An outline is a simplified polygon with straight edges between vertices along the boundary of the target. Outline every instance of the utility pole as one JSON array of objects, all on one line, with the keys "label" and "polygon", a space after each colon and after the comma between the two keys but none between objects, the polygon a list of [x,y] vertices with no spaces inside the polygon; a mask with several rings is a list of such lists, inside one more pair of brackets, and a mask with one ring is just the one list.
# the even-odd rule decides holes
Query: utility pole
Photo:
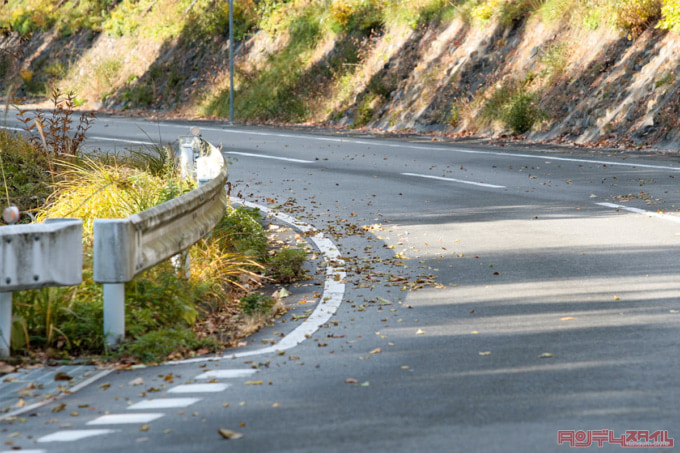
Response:
[{"label": "utility pole", "polygon": [[229,100],[230,123],[234,123],[234,54],[234,44],[233,21],[233,0],[229,0],[229,65],[230,77]]}]

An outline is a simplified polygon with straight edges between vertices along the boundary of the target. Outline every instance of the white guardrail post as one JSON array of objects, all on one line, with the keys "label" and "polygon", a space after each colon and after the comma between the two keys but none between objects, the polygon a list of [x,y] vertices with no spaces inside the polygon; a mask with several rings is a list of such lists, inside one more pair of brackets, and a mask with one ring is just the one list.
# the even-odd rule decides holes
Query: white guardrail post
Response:
[{"label": "white guardrail post", "polygon": [[[181,252],[208,234],[223,216],[227,206],[226,185],[228,173],[226,164],[220,150],[196,137],[192,137],[199,145],[203,145],[207,152],[195,160],[200,166],[210,167],[206,173],[212,177],[210,181],[193,191],[125,219],[95,219],[94,224],[94,282],[104,283],[104,333],[108,345],[113,346],[124,338],[125,326],[124,284],[140,273]],[[185,159],[189,160],[188,147]],[[182,147],[184,153],[184,143],[180,142]]]},{"label": "white guardrail post", "polygon": [[0,356],[8,356],[10,351],[12,316],[12,292],[54,286],[73,286],[82,283],[82,219],[48,219],[44,223],[19,225],[0,226]]}]

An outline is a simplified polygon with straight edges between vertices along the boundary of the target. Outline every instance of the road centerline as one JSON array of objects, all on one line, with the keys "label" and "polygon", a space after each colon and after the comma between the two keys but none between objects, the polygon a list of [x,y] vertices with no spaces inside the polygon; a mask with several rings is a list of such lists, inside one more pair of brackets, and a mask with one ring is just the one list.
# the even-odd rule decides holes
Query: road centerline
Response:
[{"label": "road centerline", "polygon": [[506,186],[483,183],[476,182],[451,178],[442,177],[412,173],[401,173],[402,175],[422,178],[438,180],[458,183],[472,185],[482,187],[491,188],[502,189],[506,188]]}]

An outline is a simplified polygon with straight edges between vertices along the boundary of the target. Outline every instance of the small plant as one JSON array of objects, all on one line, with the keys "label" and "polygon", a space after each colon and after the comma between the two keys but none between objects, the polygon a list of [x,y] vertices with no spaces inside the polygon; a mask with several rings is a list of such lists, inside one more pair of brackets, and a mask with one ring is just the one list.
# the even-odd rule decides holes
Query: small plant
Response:
[{"label": "small plant", "polygon": [[77,156],[80,148],[85,138],[85,134],[92,125],[95,118],[94,112],[83,112],[76,127],[73,132],[73,115],[76,104],[76,95],[71,92],[64,94],[59,89],[53,89],[49,100],[54,105],[50,116],[40,110],[31,115],[28,111],[18,108],[18,118],[23,124],[23,128],[29,135],[29,140],[35,148],[57,156]]},{"label": "small plant", "polygon": [[147,333],[137,338],[133,341],[127,342],[121,345],[114,355],[116,357],[130,356],[147,363],[158,363],[170,359],[180,359],[186,356],[196,355],[192,352],[198,349],[207,352],[215,352],[223,348],[222,344],[211,338],[198,338],[195,333],[189,330],[169,327]]},{"label": "small plant", "polygon": [[631,38],[638,37],[651,22],[661,16],[662,10],[662,0],[611,0],[609,7],[612,25],[628,32]]},{"label": "small plant", "polygon": [[285,248],[278,251],[275,256],[270,259],[267,268],[267,275],[275,281],[285,283],[293,282],[302,278],[306,275],[303,268],[306,258],[306,254],[305,250],[297,248]]},{"label": "small plant", "polygon": [[240,299],[240,308],[243,313],[250,316],[265,315],[271,311],[275,304],[275,300],[270,297],[260,293],[252,293]]},{"label": "small plant", "polygon": [[536,95],[525,90],[524,84],[517,81],[505,81],[497,87],[481,109],[480,116],[482,120],[488,124],[493,121],[500,121],[515,134],[521,134],[527,132],[533,125],[538,120],[543,116],[542,111],[538,108]]}]

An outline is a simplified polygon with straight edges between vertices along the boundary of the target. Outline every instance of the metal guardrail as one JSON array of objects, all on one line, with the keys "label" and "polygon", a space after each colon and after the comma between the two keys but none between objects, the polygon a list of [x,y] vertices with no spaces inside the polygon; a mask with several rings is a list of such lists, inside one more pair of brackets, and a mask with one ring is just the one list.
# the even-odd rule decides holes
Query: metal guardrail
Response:
[{"label": "metal guardrail", "polygon": [[51,286],[73,286],[82,283],[82,219],[48,219],[43,223],[35,224],[2,226],[0,233],[0,356],[9,356],[12,320],[12,292]]},{"label": "metal guardrail", "polygon": [[[208,234],[223,216],[227,205],[226,185],[228,170],[221,152],[211,144],[197,137],[180,137],[183,164],[182,175],[193,176],[199,183],[199,188],[147,210],[124,219],[95,219],[94,224],[94,281],[104,284],[104,331],[108,345],[113,345],[124,337],[125,315],[124,284],[143,271],[183,251]],[[52,219],[40,224],[2,226],[0,233],[0,356],[9,356],[12,319],[12,292],[51,286],[73,286],[82,283],[82,219]],[[13,218],[19,214],[14,209],[9,212]]]},{"label": "metal guardrail", "polygon": [[226,210],[227,200],[225,185],[227,181],[228,170],[220,151],[210,144],[196,137],[192,146],[199,147],[207,145],[207,153],[197,158],[195,164],[199,171],[197,178],[202,185],[197,189],[150,209],[123,219],[96,219],[94,223],[94,282],[104,283],[104,331],[108,345],[113,345],[124,337],[125,323],[124,284],[140,273],[181,252],[208,234],[220,220]]}]

